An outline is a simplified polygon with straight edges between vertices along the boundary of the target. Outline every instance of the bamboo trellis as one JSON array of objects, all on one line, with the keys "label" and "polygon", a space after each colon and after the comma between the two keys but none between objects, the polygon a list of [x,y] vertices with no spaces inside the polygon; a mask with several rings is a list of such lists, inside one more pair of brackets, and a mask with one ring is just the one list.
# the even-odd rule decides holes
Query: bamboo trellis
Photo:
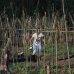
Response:
[{"label": "bamboo trellis", "polygon": [[[71,73],[70,55],[71,55],[69,51],[68,38],[69,40],[70,34],[74,34],[74,27],[73,30],[69,30],[67,27],[67,25],[66,20],[62,18],[61,21],[57,20],[58,17],[57,16],[53,16],[52,21],[51,19],[51,24],[48,20],[47,22],[46,12],[45,15],[42,19],[39,17],[38,16],[35,20],[34,18],[35,21],[31,21],[34,19],[30,17],[24,17],[24,11],[23,14],[22,20],[18,19],[19,20],[15,19],[14,18],[14,13],[13,15],[13,19],[11,24],[9,24],[8,17],[6,21],[5,19],[6,24],[4,27],[3,24],[4,24],[3,21],[0,21],[0,25],[1,37],[2,35],[0,42],[1,40],[3,44],[2,45],[0,50],[2,50],[2,48],[4,48],[6,44],[5,44],[7,36],[7,32],[11,31],[11,36],[13,49],[12,52],[13,53],[12,56],[14,57],[15,54],[16,53],[20,52],[18,51],[23,51],[25,55],[27,60],[25,62],[24,60],[23,67],[27,67],[26,68],[25,74],[30,74],[30,72],[33,68],[33,66],[36,70],[37,68],[37,72],[35,69],[35,73],[36,72],[39,74],[41,69],[42,71],[42,73],[47,74],[52,74],[54,73],[59,74],[59,70],[58,72],[59,67],[59,63],[58,58],[60,57],[58,53],[59,50],[63,51],[61,53],[61,55],[63,58],[64,63],[63,64],[61,67],[63,67],[64,64],[64,68],[60,68],[60,74],[62,69],[64,70],[63,74],[66,74],[66,69],[70,71]],[[29,47],[29,41],[26,41],[24,37],[26,33],[32,31],[32,33],[34,33],[36,29],[35,28],[36,26],[40,26],[41,30],[42,31],[44,35],[45,43],[43,46],[44,46],[42,53],[43,53],[42,61],[42,65],[40,62],[37,62],[35,63],[30,60],[30,63],[28,60],[28,55],[29,55],[33,52],[30,52]],[[65,57],[65,51],[68,53],[66,54],[68,57],[68,66],[69,67],[65,68],[66,67],[66,63],[64,62],[66,62]],[[47,39],[48,37],[46,36],[51,36],[52,39],[50,43],[48,44],[47,45],[48,41],[47,43],[48,39]],[[18,35],[15,39],[15,32],[19,32],[19,35],[21,36],[19,39]],[[18,43],[20,43],[20,45],[22,41],[23,45],[22,46],[18,46]],[[13,59],[13,64],[12,66],[13,68],[15,64],[14,59],[14,58]],[[19,70],[20,68],[20,71],[21,69],[20,74],[22,73],[22,69],[21,64]],[[17,45],[14,46],[14,43],[17,42]],[[58,45],[60,45],[61,49],[59,49]],[[17,61],[18,64],[20,64],[20,63]],[[21,38],[21,42],[19,41]],[[17,21],[18,23],[18,24],[16,23]],[[23,50],[20,49],[24,48],[23,49]],[[34,63],[35,65],[35,66],[33,65]],[[17,29],[16,27],[17,24]],[[49,51],[46,50],[51,50]],[[36,55],[38,55],[37,53]],[[47,23],[48,22],[50,23]],[[53,46],[50,46],[51,45]]]}]

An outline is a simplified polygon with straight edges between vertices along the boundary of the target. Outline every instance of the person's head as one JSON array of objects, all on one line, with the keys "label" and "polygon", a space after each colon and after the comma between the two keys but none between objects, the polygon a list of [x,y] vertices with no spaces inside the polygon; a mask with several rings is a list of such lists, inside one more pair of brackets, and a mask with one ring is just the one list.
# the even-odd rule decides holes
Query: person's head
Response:
[{"label": "person's head", "polygon": [[40,32],[40,28],[38,26],[37,31],[38,35]]}]

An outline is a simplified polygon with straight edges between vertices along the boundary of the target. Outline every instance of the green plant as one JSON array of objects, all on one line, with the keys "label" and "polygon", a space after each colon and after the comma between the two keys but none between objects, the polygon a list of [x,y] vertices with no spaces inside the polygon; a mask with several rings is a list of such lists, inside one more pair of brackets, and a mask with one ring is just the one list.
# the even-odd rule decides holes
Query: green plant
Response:
[{"label": "green plant", "polygon": [[51,45],[43,46],[42,45],[42,50],[46,52],[46,53],[50,53],[48,52],[53,53],[53,44],[49,44]]},{"label": "green plant", "polygon": [[34,71],[35,73],[36,68],[31,68],[29,72],[32,74]]},{"label": "green plant", "polygon": [[52,70],[53,68],[54,67],[57,65],[52,63],[51,62],[50,67]]},{"label": "green plant", "polygon": [[23,52],[25,50],[27,49],[24,47],[22,47]]},{"label": "green plant", "polygon": [[74,70],[70,71],[73,73],[71,74],[74,74]]},{"label": "green plant", "polygon": [[74,48],[73,47],[69,47],[69,53],[74,53]]},{"label": "green plant", "polygon": [[71,70],[67,70],[67,73],[70,74]]},{"label": "green plant", "polygon": [[24,67],[22,69],[22,74],[26,74],[27,70],[27,66],[25,64]]},{"label": "green plant", "polygon": [[44,68],[39,67],[39,68],[38,71],[39,69],[39,74],[44,74]]},{"label": "green plant", "polygon": [[71,74],[74,74],[74,70],[70,70],[72,71],[68,70],[67,73],[70,74],[71,71]]},{"label": "green plant", "polygon": [[44,68],[40,68],[39,73],[42,74],[44,73]]},{"label": "green plant", "polygon": [[54,68],[53,71],[56,72],[60,71],[60,69],[58,69]]},{"label": "green plant", "polygon": [[18,70],[20,67],[18,63],[14,63],[14,67],[13,65],[14,70]]}]

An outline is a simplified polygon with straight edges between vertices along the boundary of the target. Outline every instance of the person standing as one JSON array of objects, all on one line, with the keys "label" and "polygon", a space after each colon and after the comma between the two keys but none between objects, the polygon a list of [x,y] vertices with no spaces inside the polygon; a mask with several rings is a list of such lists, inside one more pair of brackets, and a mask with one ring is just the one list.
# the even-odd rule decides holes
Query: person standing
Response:
[{"label": "person standing", "polygon": [[[42,32],[41,33],[40,28],[37,28],[36,33],[33,34],[30,40],[30,50],[33,46],[33,54],[31,55],[35,55],[35,54],[38,49],[38,60],[40,61],[41,60],[41,56],[42,52],[41,54],[42,48],[42,42],[44,42],[44,36]],[[33,43],[32,44],[32,42],[33,42]]]}]

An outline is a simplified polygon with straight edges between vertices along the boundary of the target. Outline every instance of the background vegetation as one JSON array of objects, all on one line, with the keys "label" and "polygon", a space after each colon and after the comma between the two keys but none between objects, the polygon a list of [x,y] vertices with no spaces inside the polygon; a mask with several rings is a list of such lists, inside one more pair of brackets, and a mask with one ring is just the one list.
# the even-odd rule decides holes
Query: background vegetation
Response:
[{"label": "background vegetation", "polygon": [[[5,8],[5,13],[6,13],[8,17],[12,18],[12,14],[14,13],[16,18],[17,17],[21,17],[22,13],[22,10],[24,10],[26,15],[31,16],[35,16],[37,12],[39,13],[41,17],[44,15],[44,12],[47,12],[47,16],[52,14],[52,12],[55,12],[56,14],[57,10],[59,15],[61,18],[63,14],[62,9],[63,9],[62,6],[62,0],[0,0],[0,14],[1,16],[4,11]],[[67,15],[66,18],[68,22],[68,25],[73,26],[70,19],[72,19],[69,17],[69,13],[72,17],[73,19],[74,17],[74,13],[73,15],[74,11],[74,0],[64,0],[64,4],[65,14]]]}]

